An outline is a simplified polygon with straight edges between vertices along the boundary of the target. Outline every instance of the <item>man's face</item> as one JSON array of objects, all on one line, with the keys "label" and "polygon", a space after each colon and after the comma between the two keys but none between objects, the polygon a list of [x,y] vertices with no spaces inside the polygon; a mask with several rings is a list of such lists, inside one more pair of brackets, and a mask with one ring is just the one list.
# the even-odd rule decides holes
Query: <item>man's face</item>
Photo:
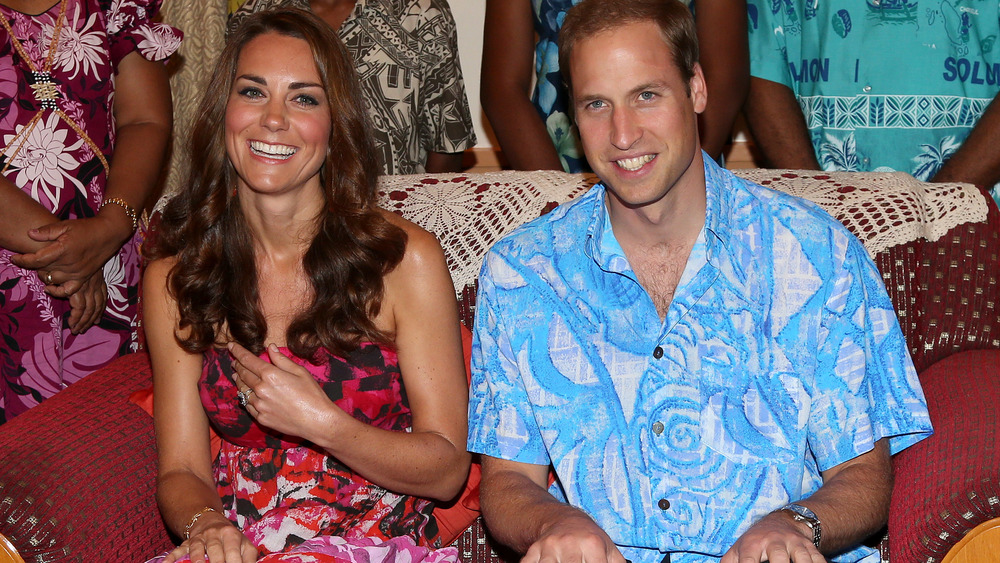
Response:
[{"label": "man's face", "polygon": [[622,25],[578,42],[571,55],[570,64],[576,119],[585,153],[592,168],[620,201],[628,207],[639,208],[658,202],[679,183],[690,182],[701,178],[701,168],[691,175],[692,161],[701,163],[696,114],[704,110],[706,102],[705,84],[700,67],[696,67],[692,80],[685,82],[657,25],[651,21]]}]

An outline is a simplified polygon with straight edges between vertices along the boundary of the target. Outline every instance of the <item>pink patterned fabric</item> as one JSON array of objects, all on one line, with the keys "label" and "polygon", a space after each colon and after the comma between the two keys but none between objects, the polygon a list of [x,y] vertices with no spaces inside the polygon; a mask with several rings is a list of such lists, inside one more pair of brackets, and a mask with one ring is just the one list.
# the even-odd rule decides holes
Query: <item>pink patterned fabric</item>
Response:
[{"label": "pink patterned fabric", "polygon": [[[258,559],[258,563],[324,563],[328,562],[367,563],[450,563],[458,560],[458,550],[455,546],[435,550],[415,545],[410,537],[399,537],[383,540],[372,538],[364,538],[353,540],[327,536],[308,540],[287,553],[265,555]],[[158,563],[164,560],[164,555],[151,560],[146,563]],[[177,561],[181,563],[191,561],[186,555]]]},{"label": "pink patterned fabric", "polygon": [[[104,268],[109,294],[107,308],[100,322],[82,335],[73,336],[63,323],[69,310],[68,301],[49,298],[36,272],[19,268],[10,262],[11,251],[0,247],[0,424],[19,414],[124,353],[136,350],[139,233]],[[5,177],[62,220],[93,216],[104,198],[107,175],[98,155],[67,122],[37,99],[30,83],[32,68],[14,47],[9,33],[0,26],[0,162]],[[113,76],[121,59],[134,49],[149,60],[162,60],[174,52],[180,44],[180,33],[166,25],[149,23],[161,0],[66,0],[65,14],[50,71],[57,92],[55,106],[83,128],[109,162],[114,147]],[[44,69],[62,4],[57,3],[41,15],[30,16],[0,5],[14,33],[35,69]],[[38,115],[33,130],[28,124]]]},{"label": "pink patterned fabric", "polygon": [[[226,515],[258,549],[264,561],[331,563],[337,561],[373,562],[378,561],[456,561],[459,553],[455,547],[436,551],[430,544],[439,535],[431,501],[392,492],[375,485],[323,451],[297,437],[281,435],[257,424],[237,402],[232,359],[226,349],[206,351],[200,389],[203,404],[215,431],[224,439],[214,466],[214,476]],[[386,430],[405,432],[411,427],[411,417],[394,350],[372,343],[363,343],[343,359],[320,350],[316,364],[289,356],[312,374],[328,397],[358,420]]]}]

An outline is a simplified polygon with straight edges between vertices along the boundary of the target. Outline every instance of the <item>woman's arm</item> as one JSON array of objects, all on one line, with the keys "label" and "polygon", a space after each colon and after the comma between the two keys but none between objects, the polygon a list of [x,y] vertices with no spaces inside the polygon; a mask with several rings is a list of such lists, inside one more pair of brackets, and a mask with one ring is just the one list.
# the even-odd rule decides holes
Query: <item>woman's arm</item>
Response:
[{"label": "woman's arm", "polygon": [[[172,122],[172,111],[169,84],[163,63],[148,61],[137,52],[132,52],[121,61],[115,83],[114,115],[116,122],[116,143],[104,200],[121,199],[138,214],[151,204],[163,164]],[[105,205],[93,218],[62,221],[46,225],[28,232],[32,239],[46,245],[41,250],[15,257],[13,262],[24,268],[51,271],[56,285],[51,292],[55,297],[67,297],[77,291],[85,280],[102,268],[105,262],[118,251],[133,234],[132,220],[120,204]]]},{"label": "woman's arm", "polygon": [[43,248],[45,244],[31,239],[28,235],[28,231],[51,223],[57,220],[54,215],[5,177],[0,176],[0,227],[0,247],[8,249],[19,253],[34,252]]},{"label": "woman's arm", "polygon": [[695,7],[697,33],[700,47],[700,62],[703,70],[708,91],[708,105],[699,118],[699,127],[702,147],[712,158],[717,159],[730,139],[734,121],[745,100],[749,86],[749,58],[747,36],[747,13],[745,0],[696,0]]},{"label": "woman's arm", "polygon": [[396,217],[391,220],[406,230],[408,237],[406,253],[400,265],[385,278],[385,295],[378,323],[395,334],[399,365],[412,412],[412,433],[386,431],[358,421],[331,402],[308,372],[269,346],[270,364],[235,343],[230,345],[241,389],[251,388],[248,410],[260,424],[284,433],[296,435],[313,442],[369,480],[391,491],[447,501],[459,492],[467,476],[471,456],[466,452],[468,387],[464,370],[456,300],[442,250],[433,235]]},{"label": "woman's arm", "polygon": [[487,0],[486,7],[481,82],[481,103],[510,168],[518,170],[562,170],[562,165],[547,130],[530,98],[533,69],[535,38],[532,22],[532,8],[529,0]]},{"label": "woman's arm", "polygon": [[[157,499],[162,516],[168,528],[184,540],[187,530],[191,536],[166,559],[168,563],[189,552],[193,562],[202,561],[207,552],[212,562],[249,563],[256,560],[256,548],[222,515],[222,506],[212,474],[208,421],[199,396],[198,383],[202,370],[202,355],[185,352],[174,337],[177,324],[177,307],[167,288],[168,274],[174,263],[173,259],[157,260],[149,265],[144,276],[143,316],[154,381],[154,419],[158,458]],[[214,511],[203,512],[186,531],[192,518],[207,507]]]}]

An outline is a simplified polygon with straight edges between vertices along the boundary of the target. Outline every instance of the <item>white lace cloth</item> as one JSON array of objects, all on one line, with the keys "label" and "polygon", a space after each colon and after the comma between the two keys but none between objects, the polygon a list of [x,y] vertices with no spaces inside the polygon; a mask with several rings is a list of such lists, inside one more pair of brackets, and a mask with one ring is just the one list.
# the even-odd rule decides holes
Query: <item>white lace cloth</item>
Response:
[{"label": "white lace cloth", "polygon": [[[494,243],[517,226],[539,216],[545,208],[568,200],[585,192],[596,180],[593,176],[549,171],[525,172],[504,171],[495,173],[394,176],[381,177],[379,185],[382,205],[436,234],[444,249],[457,294],[476,279],[483,256]],[[738,175],[756,182],[815,202],[847,226],[873,255],[895,245],[923,238],[934,241],[957,225],[986,220],[987,206],[984,196],[973,186],[966,184],[925,184],[904,173],[831,173],[812,171],[749,169],[735,171]]]}]

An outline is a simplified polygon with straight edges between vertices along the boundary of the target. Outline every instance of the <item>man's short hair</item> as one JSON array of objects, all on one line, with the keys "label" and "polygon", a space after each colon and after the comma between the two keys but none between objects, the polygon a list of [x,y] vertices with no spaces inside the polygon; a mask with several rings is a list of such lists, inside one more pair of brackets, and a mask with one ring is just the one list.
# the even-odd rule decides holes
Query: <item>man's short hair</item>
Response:
[{"label": "man's short hair", "polygon": [[572,51],[578,42],[600,33],[633,23],[651,22],[657,24],[664,40],[671,52],[685,82],[689,82],[694,74],[694,65],[698,62],[699,51],[694,20],[688,8],[678,0],[584,0],[568,11],[559,33],[559,64],[563,78],[572,93],[571,75],[569,62]]}]

